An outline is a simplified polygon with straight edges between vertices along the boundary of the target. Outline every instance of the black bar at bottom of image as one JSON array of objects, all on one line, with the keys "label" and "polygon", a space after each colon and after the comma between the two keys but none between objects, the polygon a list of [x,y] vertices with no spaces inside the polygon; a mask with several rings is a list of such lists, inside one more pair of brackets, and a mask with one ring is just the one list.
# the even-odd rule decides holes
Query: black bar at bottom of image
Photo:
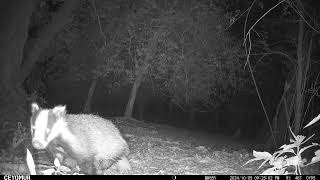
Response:
[{"label": "black bar at bottom of image", "polygon": [[[248,180],[320,180],[320,176],[318,175],[121,175],[123,176],[115,175],[109,175],[108,178],[117,179],[123,178],[127,179],[138,178],[141,180],[145,179],[150,180],[150,178],[154,179],[175,180],[185,180],[189,179],[196,180]],[[46,179],[51,179],[49,178],[55,179],[59,176],[59,180],[61,180],[64,178],[68,179],[70,175],[16,175],[0,175],[0,180],[31,180],[42,179],[43,177],[41,176],[46,176]],[[82,179],[86,179],[90,176],[95,176],[91,178],[100,179],[105,179],[106,177],[107,176],[84,175],[78,175],[71,178]]]}]

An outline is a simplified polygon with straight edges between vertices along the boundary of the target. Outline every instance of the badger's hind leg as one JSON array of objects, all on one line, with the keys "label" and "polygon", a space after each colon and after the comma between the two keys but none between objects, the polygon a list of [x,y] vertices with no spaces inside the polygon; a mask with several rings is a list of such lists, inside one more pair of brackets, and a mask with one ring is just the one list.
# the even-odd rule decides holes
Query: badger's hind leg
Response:
[{"label": "badger's hind leg", "polygon": [[116,162],[112,159],[106,159],[106,157],[101,156],[97,155],[94,157],[94,161],[93,163],[96,170],[96,173],[100,175],[106,174],[108,169]]},{"label": "badger's hind leg", "polygon": [[115,165],[120,173],[123,174],[129,174],[131,170],[131,167],[129,162],[126,156],[121,157],[118,161],[117,161]]},{"label": "badger's hind leg", "polygon": [[81,171],[82,172],[85,174],[92,175],[97,174],[97,172],[95,171],[97,171],[94,165],[94,164],[93,160],[86,160],[79,164]]},{"label": "badger's hind leg", "polygon": [[102,156],[96,155],[94,159],[94,166],[96,170],[97,174],[127,174],[129,173],[131,169],[128,159],[125,157],[118,158],[112,159],[114,158],[108,159],[104,156],[106,155]]}]

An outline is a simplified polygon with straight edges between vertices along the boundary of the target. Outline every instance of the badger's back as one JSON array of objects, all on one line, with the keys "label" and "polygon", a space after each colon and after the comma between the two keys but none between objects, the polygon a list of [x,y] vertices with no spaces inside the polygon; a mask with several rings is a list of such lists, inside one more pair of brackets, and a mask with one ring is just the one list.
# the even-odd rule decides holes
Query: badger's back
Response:
[{"label": "badger's back", "polygon": [[66,131],[61,134],[61,145],[69,155],[80,161],[86,159],[90,158],[97,154],[105,154],[106,158],[118,158],[122,156],[128,156],[129,152],[128,146],[126,142],[121,135],[119,131],[111,121],[105,119],[95,115],[85,114],[67,114],[66,117],[67,128],[70,132]]}]

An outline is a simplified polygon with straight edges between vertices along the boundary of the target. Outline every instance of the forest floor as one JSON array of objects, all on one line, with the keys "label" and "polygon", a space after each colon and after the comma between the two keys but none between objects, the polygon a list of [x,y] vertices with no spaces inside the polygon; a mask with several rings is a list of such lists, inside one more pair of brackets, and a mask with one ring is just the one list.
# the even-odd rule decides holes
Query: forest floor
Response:
[{"label": "forest floor", "polygon": [[[132,170],[131,174],[142,175],[146,174],[157,175],[248,175],[254,175],[259,174],[267,168],[257,169],[263,161],[254,162],[244,165],[249,160],[253,158],[252,151],[259,146],[255,143],[243,141],[229,137],[220,135],[211,135],[207,133],[193,132],[183,129],[175,128],[171,126],[151,123],[146,123],[132,119],[118,118],[112,120],[119,128],[128,142],[130,149],[129,159]],[[2,151],[0,162],[0,174],[28,174],[28,169],[25,160],[25,152],[22,158],[10,158],[3,154],[9,154]],[[47,158],[43,158],[42,155],[38,155],[35,163],[39,168],[41,163],[43,167],[53,167],[53,164]]]},{"label": "forest floor", "polygon": [[247,165],[243,166],[247,161],[253,158],[252,153],[252,147],[250,142],[239,141],[226,136],[218,135],[212,135],[208,133],[199,133],[172,127],[172,126],[147,123],[119,118],[120,122],[114,122],[120,126],[120,128],[128,141],[131,151],[129,158],[133,170],[133,174],[164,174],[187,175],[191,174],[196,175],[250,175],[258,174],[262,171],[256,171],[259,166],[259,162],[254,162]]}]

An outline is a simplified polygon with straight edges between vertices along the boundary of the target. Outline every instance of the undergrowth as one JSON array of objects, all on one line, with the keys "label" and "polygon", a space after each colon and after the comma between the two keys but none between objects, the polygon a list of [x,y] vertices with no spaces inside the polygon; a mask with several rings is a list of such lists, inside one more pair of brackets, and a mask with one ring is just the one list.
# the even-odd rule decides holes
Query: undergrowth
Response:
[{"label": "undergrowth", "polygon": [[22,146],[23,142],[25,142],[28,136],[27,132],[27,128],[23,126],[21,122],[18,122],[16,128],[10,128],[6,125],[9,124],[6,122],[2,124],[1,129],[1,136],[5,137],[9,137],[11,136],[13,138],[7,138],[11,140],[6,144],[10,144],[8,146],[1,148],[1,153],[0,158],[5,161],[11,161],[15,156],[15,152],[21,144]]},{"label": "undergrowth", "polygon": [[[261,160],[265,160],[261,164],[258,169],[259,169],[267,163],[271,166],[271,167],[262,172],[262,175],[287,175],[291,174],[296,175],[302,175],[301,167],[306,167],[312,164],[316,163],[320,161],[320,148],[314,152],[314,155],[309,162],[301,156],[303,152],[315,146],[320,146],[318,143],[312,143],[306,146],[306,144],[315,134],[307,138],[302,135],[295,135],[292,131],[290,127],[289,128],[291,133],[294,139],[290,138],[290,143],[282,145],[279,150],[271,154],[269,152],[265,152],[253,151],[254,158],[248,161],[243,165],[245,165],[251,162]],[[320,118],[320,114],[304,127],[306,128],[317,122]]]}]

